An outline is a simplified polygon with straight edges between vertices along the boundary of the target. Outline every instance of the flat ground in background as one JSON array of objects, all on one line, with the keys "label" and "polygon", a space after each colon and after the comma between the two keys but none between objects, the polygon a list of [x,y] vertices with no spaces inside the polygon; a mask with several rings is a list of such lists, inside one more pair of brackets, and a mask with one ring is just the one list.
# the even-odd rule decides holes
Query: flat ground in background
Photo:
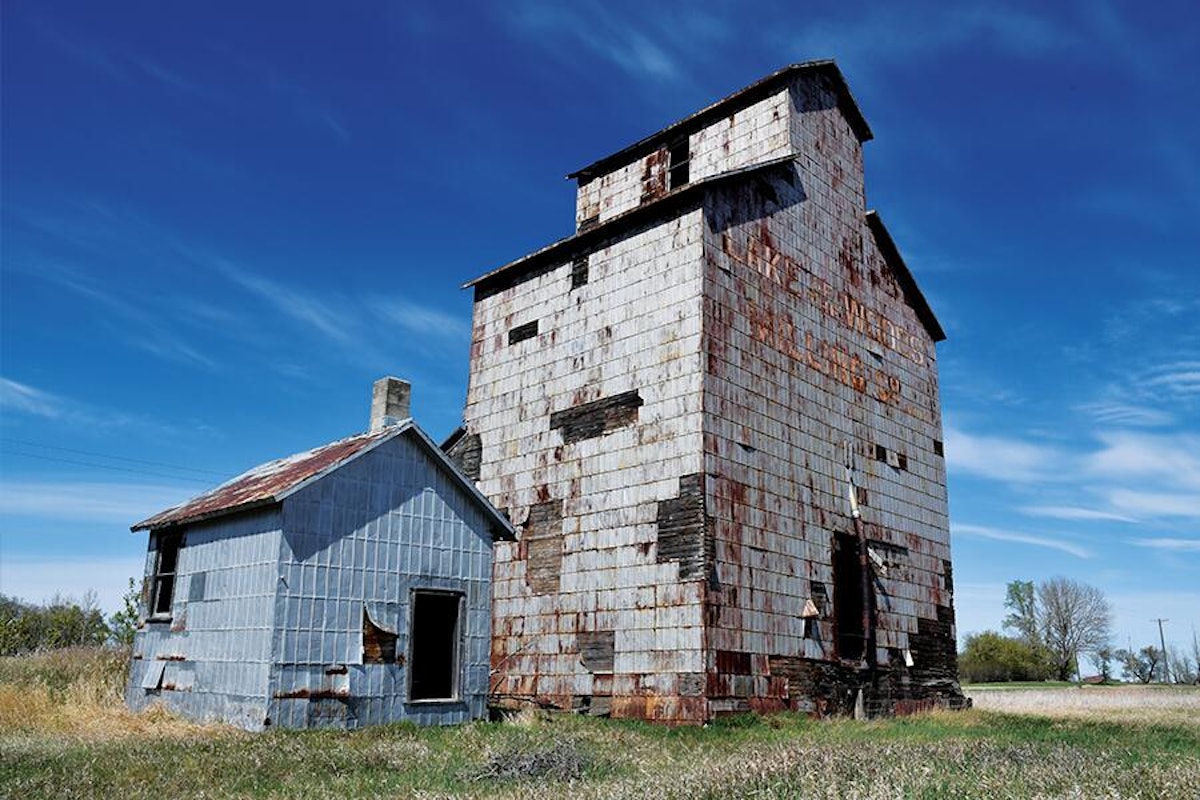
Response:
[{"label": "flat ground in background", "polygon": [[397,797],[612,798],[723,798],[727,797],[884,798],[1200,798],[1200,689],[969,689],[981,706],[1021,712],[977,710],[866,723],[809,720],[800,716],[740,717],[707,727],[678,729],[562,715],[528,715],[506,723],[480,723],[450,728],[385,727],[349,733],[276,731],[255,735],[220,726],[194,726],[157,711],[134,716],[119,704],[122,658],[89,652],[0,661],[0,797],[120,797],[125,798],[268,797],[393,798]]},{"label": "flat ground in background", "polygon": [[1066,718],[1097,720],[1117,723],[1177,725],[1200,729],[1200,687],[1123,685],[1109,686],[1065,686],[1003,685],[973,685],[964,687],[964,693],[971,697],[977,709],[1015,714],[1027,714]]}]

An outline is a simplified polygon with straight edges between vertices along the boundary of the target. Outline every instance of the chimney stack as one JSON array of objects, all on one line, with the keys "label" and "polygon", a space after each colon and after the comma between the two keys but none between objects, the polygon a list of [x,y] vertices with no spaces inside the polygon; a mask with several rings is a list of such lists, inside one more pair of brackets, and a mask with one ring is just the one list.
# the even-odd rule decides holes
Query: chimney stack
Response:
[{"label": "chimney stack", "polygon": [[408,382],[394,377],[385,377],[374,382],[370,421],[370,431],[374,432],[399,423],[411,417],[410,404],[411,387]]}]

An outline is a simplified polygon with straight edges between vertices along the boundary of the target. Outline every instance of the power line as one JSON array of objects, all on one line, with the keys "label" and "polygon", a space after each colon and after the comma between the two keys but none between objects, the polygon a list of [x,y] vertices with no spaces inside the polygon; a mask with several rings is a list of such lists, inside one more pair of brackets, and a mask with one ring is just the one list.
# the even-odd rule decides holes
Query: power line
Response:
[{"label": "power line", "polygon": [[4,455],[10,455],[31,458],[59,463],[69,464],[149,476],[169,478],[174,480],[198,484],[208,485],[212,482],[198,478],[194,478],[146,470],[142,470],[70,459],[66,459],[30,453],[6,451]]},{"label": "power line", "polygon": [[211,475],[219,477],[226,477],[226,473],[210,470],[162,462],[108,454],[84,450],[44,444],[25,440],[9,438],[3,441],[15,444],[97,457],[113,460],[142,464]]}]

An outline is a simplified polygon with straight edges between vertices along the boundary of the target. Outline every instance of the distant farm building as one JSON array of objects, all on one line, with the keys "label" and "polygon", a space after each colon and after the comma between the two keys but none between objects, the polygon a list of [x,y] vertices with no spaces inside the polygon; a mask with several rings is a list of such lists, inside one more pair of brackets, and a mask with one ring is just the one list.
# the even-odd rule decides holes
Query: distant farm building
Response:
[{"label": "distant farm building", "polygon": [[376,383],[370,431],[255,468],[206,494],[140,522],[132,529],[150,531],[144,598],[145,618],[136,635],[126,703],[136,710],[156,701],[193,719],[226,721],[249,729],[322,726],[343,727],[407,720],[425,723],[453,723],[485,716],[488,687],[493,540],[512,536],[509,525],[409,418],[409,385],[392,378]]},{"label": "distant farm building", "polygon": [[578,182],[576,233],[474,280],[474,328],[464,426],[444,447],[518,526],[518,540],[497,544],[493,609],[494,701],[503,704],[537,703],[624,717],[695,723],[733,711],[787,709],[882,714],[964,702],[957,681],[952,578],[935,345],[944,333],[883,223],[865,204],[862,146],[873,134],[832,61],[790,66],[570,176]]}]

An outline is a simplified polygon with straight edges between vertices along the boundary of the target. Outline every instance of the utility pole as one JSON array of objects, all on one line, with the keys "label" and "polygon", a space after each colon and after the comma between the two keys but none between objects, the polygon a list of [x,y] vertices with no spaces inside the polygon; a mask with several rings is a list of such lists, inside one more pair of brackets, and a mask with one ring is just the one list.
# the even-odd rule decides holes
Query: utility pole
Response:
[{"label": "utility pole", "polygon": [[1163,623],[1168,622],[1168,619],[1157,618],[1151,621],[1157,621],[1160,634],[1161,655],[1164,679],[1164,683],[1170,683],[1170,678],[1169,667],[1167,657],[1167,653],[1165,645],[1165,638],[1163,632]]}]

